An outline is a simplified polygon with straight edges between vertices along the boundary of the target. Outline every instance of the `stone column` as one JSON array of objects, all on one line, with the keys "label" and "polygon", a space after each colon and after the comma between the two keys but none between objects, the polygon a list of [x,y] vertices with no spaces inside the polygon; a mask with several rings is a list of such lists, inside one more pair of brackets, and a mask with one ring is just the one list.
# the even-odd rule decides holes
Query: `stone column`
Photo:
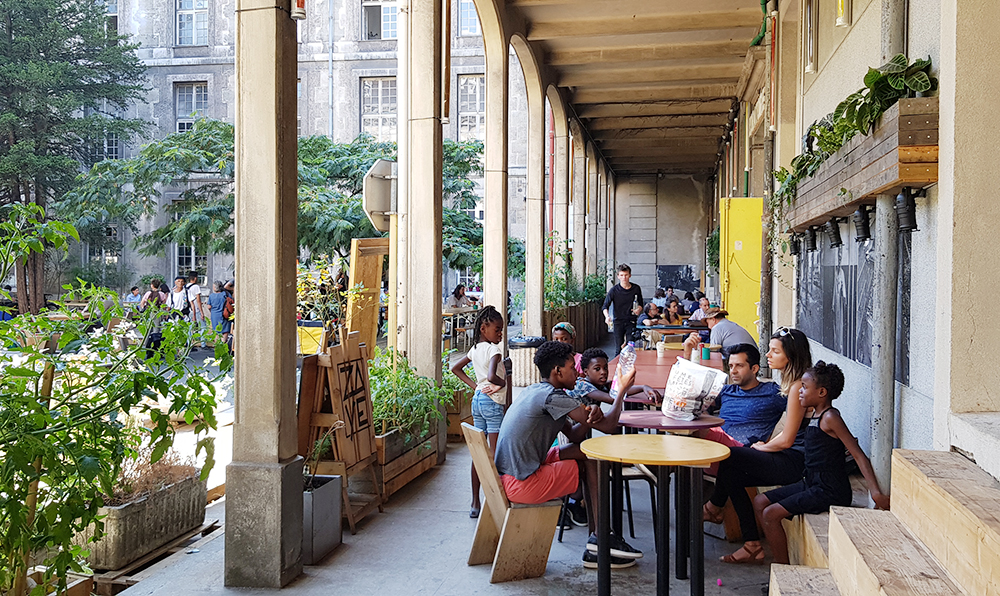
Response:
[{"label": "stone column", "polygon": [[[442,71],[442,0],[422,0],[410,3],[409,69],[408,73],[410,110],[409,131],[409,179],[408,183],[409,253],[408,269],[409,327],[407,356],[417,373],[441,383],[442,303],[442,159],[443,143],[441,117],[442,107],[441,75]],[[439,424],[438,441],[438,461],[443,461],[446,449],[447,432]]]},{"label": "stone column", "polygon": [[282,587],[301,573],[302,506],[302,458],[297,455],[296,392],[295,372],[297,219],[296,96],[297,64],[296,28],[289,16],[290,0],[239,0],[236,13],[235,216],[235,269],[241,313],[236,326],[235,419],[233,430],[233,460],[227,467],[227,494],[225,546],[225,585],[235,587]]},{"label": "stone column", "polygon": [[598,246],[597,242],[598,210],[598,160],[592,148],[588,145],[587,158],[587,171],[588,181],[587,185],[586,242],[586,268],[587,274],[598,273]]},{"label": "stone column", "polygon": [[506,317],[508,270],[507,266],[508,216],[508,103],[509,93],[508,70],[509,58],[507,46],[503,39],[492,39],[485,42],[486,66],[486,126],[484,183],[485,187],[484,256],[484,304],[494,305]]},{"label": "stone column", "polygon": [[525,311],[524,336],[538,336],[545,335],[542,323],[544,301],[545,207],[544,185],[545,179],[545,99],[540,86],[527,84],[528,122],[527,188],[526,207],[526,232]]},{"label": "stone column", "polygon": [[[934,448],[947,450],[953,445],[974,453],[979,465],[996,476],[1000,461],[995,445],[996,432],[987,426],[977,433],[972,425],[961,422],[965,413],[1000,412],[1000,390],[989,381],[991,365],[1000,347],[1000,335],[989,332],[993,316],[976,313],[990,313],[1000,289],[1000,263],[990,239],[996,234],[996,190],[1000,184],[1000,171],[995,166],[995,157],[988,140],[1000,134],[1000,121],[990,115],[1000,92],[1000,80],[978,74],[976,69],[1000,56],[1000,48],[996,43],[996,24],[1000,18],[1000,4],[990,0],[942,0],[941,5],[939,181],[937,203],[937,287],[945,289],[936,302],[934,416]],[[918,224],[921,210],[935,207],[929,199],[917,199]]]},{"label": "stone column", "polygon": [[[554,178],[553,189],[553,231],[557,233],[560,242],[565,242],[568,238],[569,167],[568,156],[568,130],[565,122],[556,121],[555,125],[554,150],[554,161],[552,169]],[[561,110],[552,110],[556,116]]]},{"label": "stone column", "polygon": [[597,222],[596,234],[598,267],[600,267],[600,262],[608,260],[607,247],[608,226],[607,205],[608,197],[607,170],[603,160],[599,160],[598,167],[597,217],[595,218]]},{"label": "stone column", "polygon": [[873,317],[873,334],[871,340],[872,391],[871,460],[876,477],[883,492],[888,495],[891,467],[891,455],[894,444],[895,416],[895,374],[897,327],[897,290],[899,266],[899,230],[894,209],[895,195],[878,195],[873,233],[876,264],[873,283],[873,296],[877,315]]},{"label": "stone column", "polygon": [[585,242],[586,228],[587,173],[586,150],[581,127],[575,119],[569,123],[572,134],[572,184],[571,199],[573,206],[573,219],[571,223],[573,242],[573,262],[572,266],[573,272],[579,282],[583,283],[586,273]]}]

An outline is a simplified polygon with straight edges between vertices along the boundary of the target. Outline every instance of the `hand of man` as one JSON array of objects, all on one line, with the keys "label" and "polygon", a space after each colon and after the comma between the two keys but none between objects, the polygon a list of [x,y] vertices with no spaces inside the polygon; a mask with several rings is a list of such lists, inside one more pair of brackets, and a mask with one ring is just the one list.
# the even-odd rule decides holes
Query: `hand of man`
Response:
[{"label": "hand of man", "polygon": [[594,405],[586,407],[589,411],[588,418],[588,424],[593,425],[600,423],[604,418],[604,414],[602,410],[599,405]]},{"label": "hand of man", "polygon": [[606,316],[605,320],[607,325],[612,325],[612,319],[610,316]]},{"label": "hand of man", "polygon": [[641,306],[637,306],[632,310],[632,314],[636,315],[640,315],[643,311]]}]

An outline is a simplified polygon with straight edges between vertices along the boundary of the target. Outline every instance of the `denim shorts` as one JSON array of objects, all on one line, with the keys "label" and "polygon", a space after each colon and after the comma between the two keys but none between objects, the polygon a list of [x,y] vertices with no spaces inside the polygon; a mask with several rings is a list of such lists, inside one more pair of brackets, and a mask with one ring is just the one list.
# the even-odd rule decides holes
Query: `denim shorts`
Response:
[{"label": "denim shorts", "polygon": [[498,433],[504,416],[504,406],[496,402],[489,396],[477,390],[474,395],[472,402],[472,414],[475,427],[488,433]]}]

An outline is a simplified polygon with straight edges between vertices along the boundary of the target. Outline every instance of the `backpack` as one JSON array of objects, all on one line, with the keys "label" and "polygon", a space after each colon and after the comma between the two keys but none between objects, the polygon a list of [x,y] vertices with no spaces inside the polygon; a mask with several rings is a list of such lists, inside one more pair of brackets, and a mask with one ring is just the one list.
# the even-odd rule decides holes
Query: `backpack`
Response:
[{"label": "backpack", "polygon": [[186,317],[190,314],[191,310],[190,304],[190,300],[188,297],[188,291],[192,284],[187,284],[184,289],[185,290],[184,295],[185,300],[183,308],[181,310],[181,314]]},{"label": "backpack", "polygon": [[234,313],[234,309],[235,305],[233,296],[230,292],[225,292],[225,298],[224,305],[222,311],[222,316],[225,321],[231,321]]}]

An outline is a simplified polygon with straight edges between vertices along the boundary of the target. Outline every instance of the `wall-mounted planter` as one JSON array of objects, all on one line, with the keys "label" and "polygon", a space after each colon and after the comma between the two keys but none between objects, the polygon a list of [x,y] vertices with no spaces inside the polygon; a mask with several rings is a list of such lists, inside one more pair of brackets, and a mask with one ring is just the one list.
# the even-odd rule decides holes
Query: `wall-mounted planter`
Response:
[{"label": "wall-mounted planter", "polygon": [[903,99],[886,111],[878,128],[867,136],[857,135],[824,162],[813,176],[798,184],[796,201],[786,215],[793,231],[802,232],[812,225],[823,225],[832,217],[847,217],[862,204],[872,204],[878,194],[897,194],[903,187],[920,188],[938,181],[938,97]]},{"label": "wall-mounted planter", "polygon": [[202,524],[204,520],[207,501],[207,485],[194,476],[163,488],[142,499],[118,506],[102,507],[99,514],[103,516],[105,534],[97,543],[85,543],[93,533],[93,525],[78,536],[79,543],[91,551],[87,561],[93,569],[112,570],[119,569]]}]

